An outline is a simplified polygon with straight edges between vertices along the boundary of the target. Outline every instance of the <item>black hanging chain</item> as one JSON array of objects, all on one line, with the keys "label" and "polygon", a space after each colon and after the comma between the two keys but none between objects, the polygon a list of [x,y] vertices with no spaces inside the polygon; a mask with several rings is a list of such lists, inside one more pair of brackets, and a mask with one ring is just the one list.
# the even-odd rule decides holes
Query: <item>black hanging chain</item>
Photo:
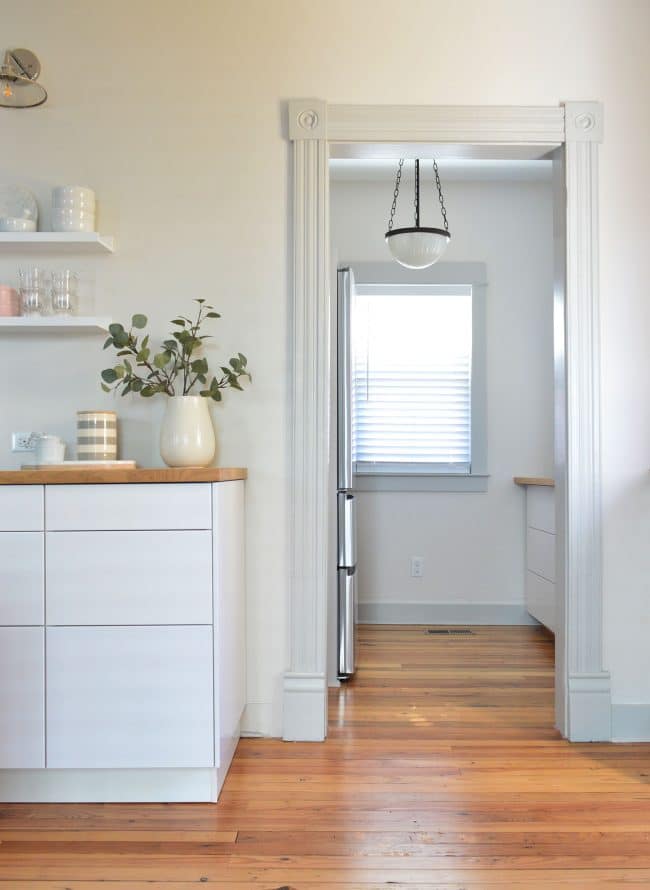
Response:
[{"label": "black hanging chain", "polygon": [[420,228],[420,181],[419,160],[416,159],[415,164],[415,181],[414,204],[414,211],[415,227]]},{"label": "black hanging chain", "polygon": [[444,201],[439,173],[437,162],[433,158],[433,166],[441,211],[444,224],[444,230],[449,233],[449,229]]},{"label": "black hanging chain", "polygon": [[389,222],[388,225],[388,231],[393,230],[394,219],[401,180],[402,170],[404,160],[402,157],[399,161],[394,190]]}]

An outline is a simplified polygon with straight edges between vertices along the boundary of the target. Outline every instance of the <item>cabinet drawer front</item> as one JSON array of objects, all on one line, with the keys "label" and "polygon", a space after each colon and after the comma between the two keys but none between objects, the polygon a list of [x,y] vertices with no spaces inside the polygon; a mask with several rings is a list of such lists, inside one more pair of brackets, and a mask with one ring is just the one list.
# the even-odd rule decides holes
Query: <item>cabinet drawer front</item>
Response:
[{"label": "cabinet drawer front", "polygon": [[44,628],[26,627],[0,628],[0,769],[45,768],[44,683]]},{"label": "cabinet drawer front", "polygon": [[527,526],[552,533],[556,532],[555,507],[555,492],[554,488],[546,486],[528,486],[527,491]]},{"label": "cabinet drawer front", "polygon": [[51,530],[145,530],[168,529],[211,529],[211,496],[210,485],[201,483],[157,484],[126,484],[69,485],[48,486],[46,501],[46,529]]},{"label": "cabinet drawer front", "polygon": [[556,536],[530,527],[527,531],[527,568],[551,582],[555,582],[555,548]]},{"label": "cabinet drawer front", "polygon": [[61,627],[47,629],[48,670],[47,675],[47,712],[48,768],[151,768],[212,767],[214,763],[214,735],[212,694],[213,676],[212,630],[208,627],[142,627],[134,628]]},{"label": "cabinet drawer front", "polygon": [[551,582],[528,570],[526,574],[526,607],[528,612],[550,630],[555,632],[556,614],[555,585]]},{"label": "cabinet drawer front", "polygon": [[159,624],[212,624],[212,535],[210,531],[94,531],[90,532],[48,532],[46,537],[47,557],[47,623],[51,625],[136,625]]},{"label": "cabinet drawer front", "polygon": [[44,621],[44,569],[43,560],[44,536],[42,532],[0,532],[0,626],[9,625],[42,625]]},{"label": "cabinet drawer front", "polygon": [[43,530],[44,524],[43,497],[43,486],[22,485],[14,486],[9,486],[0,486],[0,531],[38,531]]}]

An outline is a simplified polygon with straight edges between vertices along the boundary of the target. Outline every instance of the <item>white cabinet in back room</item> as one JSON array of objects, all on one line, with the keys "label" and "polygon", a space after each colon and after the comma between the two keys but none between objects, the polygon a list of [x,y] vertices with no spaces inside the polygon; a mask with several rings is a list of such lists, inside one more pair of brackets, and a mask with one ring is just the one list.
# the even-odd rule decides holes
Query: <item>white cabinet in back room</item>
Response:
[{"label": "white cabinet in back room", "polygon": [[[556,562],[556,539],[555,490],[551,480],[547,480],[542,483],[521,481],[517,483],[525,486],[526,500],[526,565],[525,588],[526,607],[528,612],[551,631],[556,632],[556,590],[555,586]],[[527,477],[517,477],[525,481]]]}]

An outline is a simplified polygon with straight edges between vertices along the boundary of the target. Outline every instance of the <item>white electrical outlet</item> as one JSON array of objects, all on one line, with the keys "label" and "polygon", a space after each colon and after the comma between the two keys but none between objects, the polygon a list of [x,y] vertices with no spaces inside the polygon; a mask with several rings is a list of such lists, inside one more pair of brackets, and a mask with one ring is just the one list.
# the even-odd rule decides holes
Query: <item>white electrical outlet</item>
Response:
[{"label": "white electrical outlet", "polygon": [[27,452],[35,450],[36,436],[32,433],[14,432],[12,435],[12,452]]},{"label": "white electrical outlet", "polygon": [[410,562],[411,573],[411,577],[418,578],[423,577],[424,563],[424,558],[419,556],[412,556]]}]

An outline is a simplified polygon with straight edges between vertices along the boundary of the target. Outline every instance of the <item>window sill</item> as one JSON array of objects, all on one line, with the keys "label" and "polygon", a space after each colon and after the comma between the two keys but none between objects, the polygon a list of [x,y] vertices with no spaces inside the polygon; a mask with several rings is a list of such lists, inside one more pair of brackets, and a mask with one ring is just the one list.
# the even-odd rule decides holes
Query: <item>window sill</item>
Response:
[{"label": "window sill", "polygon": [[361,492],[367,491],[424,492],[459,492],[476,493],[487,492],[489,475],[485,474],[392,474],[388,473],[376,474],[354,474],[354,490]]}]

